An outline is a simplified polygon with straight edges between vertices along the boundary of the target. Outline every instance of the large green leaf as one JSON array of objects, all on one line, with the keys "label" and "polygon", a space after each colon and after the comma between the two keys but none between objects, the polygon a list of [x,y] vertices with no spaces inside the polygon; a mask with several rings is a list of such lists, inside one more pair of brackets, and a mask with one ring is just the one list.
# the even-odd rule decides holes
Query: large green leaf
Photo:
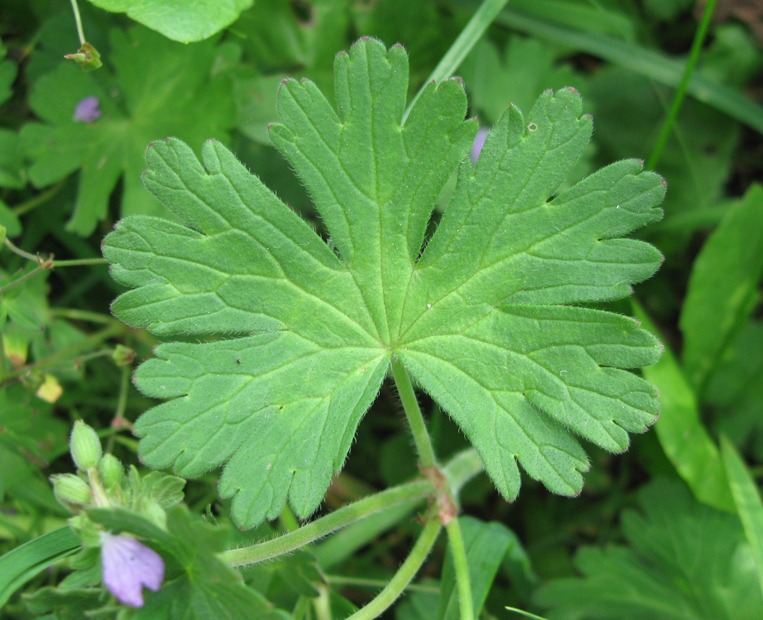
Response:
[{"label": "large green leaf", "polygon": [[[84,236],[91,233],[99,220],[106,216],[110,196],[118,182],[122,178],[122,213],[169,214],[141,188],[140,175],[144,167],[143,155],[148,141],[169,135],[176,135],[196,145],[212,136],[225,140],[235,118],[230,80],[212,71],[219,51],[213,41],[184,46],[170,41],[142,27],[134,27],[128,31],[114,30],[111,34],[112,51],[109,55],[115,74],[111,75],[106,67],[96,72],[85,73],[72,63],[61,63],[55,71],[40,78],[33,87],[30,102],[35,113],[44,123],[28,123],[21,131],[22,145],[33,162],[28,176],[38,188],[51,184],[79,169],[79,189],[74,214],[66,227]],[[76,120],[74,115],[78,104],[88,97],[97,97],[101,116],[90,123]]]},{"label": "large green leaf", "polygon": [[685,487],[676,481],[658,480],[641,490],[639,496],[640,512],[630,511],[623,514],[622,527],[628,546],[586,547],[578,552],[574,563],[584,577],[553,580],[537,592],[536,600],[543,606],[552,609],[546,615],[551,620],[721,620],[758,620],[763,602],[750,549],[736,515],[716,510],[693,500]]},{"label": "large green leaf", "polygon": [[203,40],[218,32],[236,20],[241,12],[252,5],[254,0],[171,0],[90,0],[94,5],[112,12],[126,13],[129,17],[173,40],[185,43]]},{"label": "large green leaf", "polygon": [[[364,39],[335,60],[336,111],[311,81],[285,81],[277,97],[281,124],[272,126],[270,137],[306,185],[328,229],[334,250],[217,142],[205,143],[200,163],[189,147],[174,138],[152,144],[147,153],[146,185],[184,224],[139,215],[122,220],[103,246],[116,280],[133,288],[112,305],[117,317],[163,336],[224,333],[232,338],[212,343],[166,343],[136,372],[136,385],[149,396],[173,399],[145,413],[136,424],[142,458],[154,468],[174,467],[184,477],[226,464],[219,488],[240,525],[249,526],[278,515],[288,497],[298,515],[308,516],[319,504],[334,472],[342,467],[360,419],[375,398],[393,354],[466,432],[502,495],[513,499],[520,487],[519,465],[557,494],[579,494],[588,460],[573,432],[615,453],[628,448],[628,432],[644,432],[658,415],[654,386],[624,369],[656,362],[660,351],[658,341],[629,318],[579,306],[583,303],[623,297],[658,268],[662,257],[650,244],[618,237],[661,217],[662,179],[633,159],[614,163],[555,197],[556,191],[590,139],[592,124],[575,91],[545,92],[526,118],[512,107],[491,132],[476,169],[465,159],[478,126],[464,119],[467,98],[458,79],[427,87],[402,128],[408,82],[407,55],[400,45],[387,50],[376,40]],[[448,210],[422,253],[431,211],[445,181],[458,166],[459,180]]]}]

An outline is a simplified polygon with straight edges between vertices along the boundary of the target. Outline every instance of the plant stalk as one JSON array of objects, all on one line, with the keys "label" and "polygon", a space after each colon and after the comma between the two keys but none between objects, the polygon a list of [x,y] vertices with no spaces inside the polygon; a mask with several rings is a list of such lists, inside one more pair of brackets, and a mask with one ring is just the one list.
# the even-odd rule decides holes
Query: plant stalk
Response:
[{"label": "plant stalk", "polygon": [[458,518],[453,518],[445,526],[450,544],[454,565],[459,598],[460,616],[461,620],[474,620],[473,602],[469,571],[466,552]]},{"label": "plant stalk", "polygon": [[379,616],[392,605],[405,589],[421,567],[432,548],[442,527],[440,520],[433,516],[426,524],[412,551],[384,589],[368,604],[347,618],[347,620],[371,620]]},{"label": "plant stalk", "polygon": [[394,506],[434,496],[435,490],[429,481],[419,479],[373,495],[350,504],[280,537],[248,547],[222,552],[221,557],[232,566],[241,566],[261,562],[291,552],[364,518]]}]

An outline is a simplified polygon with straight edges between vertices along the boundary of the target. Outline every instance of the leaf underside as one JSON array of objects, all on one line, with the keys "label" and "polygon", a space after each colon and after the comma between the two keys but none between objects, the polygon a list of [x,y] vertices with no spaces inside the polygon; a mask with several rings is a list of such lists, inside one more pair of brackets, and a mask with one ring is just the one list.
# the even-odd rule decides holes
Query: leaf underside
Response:
[{"label": "leaf underside", "polygon": [[[335,251],[215,140],[205,143],[199,161],[188,146],[175,138],[151,144],[147,152],[146,187],[186,225],[146,216],[125,217],[103,244],[115,279],[134,289],[117,298],[112,311],[124,321],[163,336],[225,334],[217,343],[165,343],[136,371],[136,385],[147,395],[171,400],[148,411],[136,423],[142,459],[153,468],[170,467],[188,478],[224,464],[219,492],[232,500],[233,518],[245,528],[278,515],[287,499],[299,516],[307,516],[318,507],[332,476],[343,464],[360,420],[375,398],[394,354],[422,387],[452,416],[478,450],[495,485],[506,498],[515,498],[521,485],[518,464],[556,494],[577,495],[589,462],[575,434],[615,453],[628,448],[628,432],[644,432],[659,413],[654,387],[626,369],[655,363],[661,345],[633,319],[579,305],[621,298],[658,268],[663,257],[649,244],[620,236],[659,219],[664,182],[634,159],[613,163],[558,196],[555,192],[590,140],[592,125],[575,90],[545,91],[526,118],[512,106],[492,130],[476,166],[465,160],[477,129],[477,120],[464,120],[468,101],[459,79],[429,84],[402,126],[409,78],[406,50],[365,38],[335,60],[336,110],[311,81],[284,81],[278,95],[279,124],[271,126],[270,137],[307,187],[331,237]],[[433,236],[423,245],[432,210],[446,180],[458,169],[457,188]]]}]

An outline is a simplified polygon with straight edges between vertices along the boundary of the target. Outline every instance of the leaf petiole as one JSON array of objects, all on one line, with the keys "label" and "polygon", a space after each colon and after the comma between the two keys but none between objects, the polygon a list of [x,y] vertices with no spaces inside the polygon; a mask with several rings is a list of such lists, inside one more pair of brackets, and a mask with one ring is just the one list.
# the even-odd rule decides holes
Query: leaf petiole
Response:
[{"label": "leaf petiole", "polygon": [[436,467],[436,458],[426,426],[408,373],[398,359],[393,358],[391,365],[394,379],[414,440],[422,467],[427,468]]}]

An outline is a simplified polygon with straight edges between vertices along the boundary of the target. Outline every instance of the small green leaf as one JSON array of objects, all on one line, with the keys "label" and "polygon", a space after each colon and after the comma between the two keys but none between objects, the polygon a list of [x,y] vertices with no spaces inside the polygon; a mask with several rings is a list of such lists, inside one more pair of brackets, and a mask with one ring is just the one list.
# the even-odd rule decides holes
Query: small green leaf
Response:
[{"label": "small green leaf", "polygon": [[754,558],[761,590],[763,593],[763,502],[757,485],[742,459],[731,442],[725,437],[721,438],[721,449],[726,471],[736,507],[740,517]]},{"label": "small green leaf", "polygon": [[[471,517],[459,517],[467,558],[475,618],[479,617],[493,581],[505,555],[513,545],[518,543],[515,534],[505,526],[496,522],[486,523]],[[441,580],[439,601],[437,615],[438,620],[456,620],[460,617],[459,610],[458,593],[452,556],[448,553]]]},{"label": "small green leaf", "polygon": [[235,21],[241,12],[251,6],[254,0],[195,0],[191,2],[184,0],[163,0],[159,2],[152,0],[90,0],[94,5],[111,12],[125,13],[131,18],[173,40],[185,43],[199,41],[210,37]]},{"label": "small green leaf", "polygon": [[719,226],[707,240],[693,267],[680,319],[680,325],[684,340],[683,360],[688,377],[700,393],[709,375],[718,363],[725,349],[753,310],[759,298],[758,285],[763,274],[763,186],[753,185],[746,194],[743,200],[731,209]]},{"label": "small green leaf", "polygon": [[547,615],[550,619],[631,620],[759,620],[763,602],[750,549],[737,516],[694,501],[685,486],[681,482],[659,479],[639,491],[640,512],[628,511],[622,515],[622,529],[629,546],[584,547],[576,554],[575,565],[584,577],[552,580],[536,591],[535,601],[550,610]]},{"label": "small green leaf", "polygon": [[[701,421],[696,396],[686,379],[672,351],[667,347],[658,363],[642,370],[644,377],[656,385],[660,393],[661,413],[655,431],[665,454],[691,489],[697,499],[719,509],[733,511],[734,505],[718,448]],[[657,330],[641,306],[634,302],[634,313],[647,329]]]},{"label": "small green leaf", "polygon": [[80,539],[66,526],[32,540],[12,550],[0,558],[0,608],[4,605],[13,593],[31,578],[55,562],[76,552],[80,547]]},{"label": "small green leaf", "polygon": [[[579,494],[589,461],[572,432],[616,453],[628,448],[628,432],[643,432],[657,419],[658,407],[654,386],[624,369],[655,363],[660,354],[659,342],[632,319],[579,305],[623,297],[658,268],[663,258],[652,245],[619,237],[662,217],[663,180],[634,160],[619,161],[555,195],[590,139],[592,125],[575,90],[543,93],[526,119],[512,106],[491,132],[476,168],[466,158],[478,127],[464,117],[468,101],[459,79],[428,85],[401,127],[408,86],[408,58],[403,48],[365,38],[335,60],[336,110],[310,80],[284,82],[278,94],[279,123],[269,134],[305,184],[331,236],[332,248],[217,142],[206,142],[199,161],[188,146],[174,138],[152,144],[147,153],[146,186],[182,223],[137,216],[124,219],[103,244],[115,279],[134,289],[117,298],[112,309],[121,320],[171,338],[182,334],[227,334],[231,338],[211,343],[166,343],[136,372],[136,385],[149,397],[173,399],[147,412],[135,424],[143,460],[155,469],[173,466],[181,476],[196,476],[225,463],[219,489],[231,501],[234,519],[245,528],[278,515],[288,498],[297,515],[306,517],[317,508],[334,473],[342,467],[359,421],[376,397],[393,354],[468,435],[502,495],[514,499],[520,487],[519,465],[555,493]],[[456,168],[460,179],[435,235],[423,247],[430,216],[445,183]]]}]

